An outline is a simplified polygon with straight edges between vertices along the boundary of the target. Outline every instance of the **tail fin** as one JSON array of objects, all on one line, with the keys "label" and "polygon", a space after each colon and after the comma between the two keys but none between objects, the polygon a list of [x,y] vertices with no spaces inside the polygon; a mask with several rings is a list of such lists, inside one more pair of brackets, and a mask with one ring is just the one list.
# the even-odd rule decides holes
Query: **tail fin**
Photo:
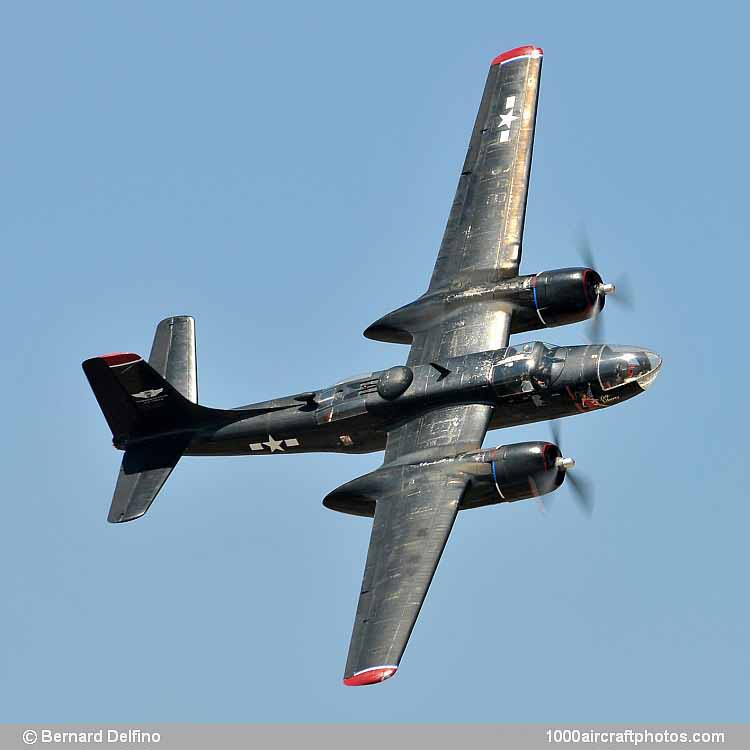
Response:
[{"label": "tail fin", "polygon": [[148,363],[139,355],[132,353],[109,354],[86,360],[82,367],[112,432],[115,446],[125,451],[108,519],[115,523],[132,520],[145,513],[198,430],[282,409],[300,406],[297,401],[233,410],[219,410],[198,405],[194,321],[188,315],[164,319],[157,327]]},{"label": "tail fin", "polygon": [[162,433],[186,430],[196,426],[196,413],[201,409],[187,399],[137,354],[131,353],[116,353],[85,360],[82,367],[113,434],[114,443],[118,447],[125,447],[129,442]]},{"label": "tail fin", "polygon": [[112,432],[115,445],[126,449],[122,462],[108,518],[113,523],[135,520],[146,512],[192,439],[195,426],[201,422],[196,413],[201,408],[187,399],[137,354],[123,353],[89,359],[83,363],[83,368]]},{"label": "tail fin", "polygon": [[194,321],[190,316],[167,318],[158,324],[148,364],[138,354],[128,353],[111,354],[86,360],[82,367],[112,432],[115,445],[125,450],[108,518],[113,523],[135,520],[146,512],[192,439],[196,428],[216,419],[221,411],[197,406],[197,383]]}]

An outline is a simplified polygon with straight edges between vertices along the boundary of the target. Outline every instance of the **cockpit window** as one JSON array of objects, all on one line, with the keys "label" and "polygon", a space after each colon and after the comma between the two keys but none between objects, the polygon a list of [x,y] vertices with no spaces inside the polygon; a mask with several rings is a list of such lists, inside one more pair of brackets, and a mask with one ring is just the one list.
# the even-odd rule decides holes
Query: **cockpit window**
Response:
[{"label": "cockpit window", "polygon": [[543,343],[544,350],[544,355],[542,359],[542,368],[545,386],[549,386],[556,381],[562,373],[567,355],[567,348]]},{"label": "cockpit window", "polygon": [[502,358],[498,361],[502,364],[502,361],[512,357],[518,357],[522,355],[529,355],[534,353],[535,346],[538,346],[538,342],[527,342],[514,346],[509,346],[504,350],[500,350],[502,353]]},{"label": "cockpit window", "polygon": [[598,368],[598,375],[601,387],[606,391],[636,380],[654,369],[648,352],[635,350],[624,347],[612,347],[604,346],[599,359]]},{"label": "cockpit window", "polygon": [[350,376],[346,378],[341,379],[337,381],[336,385],[340,385],[354,383],[359,383],[368,380],[372,378],[374,374],[373,372],[368,372]]}]

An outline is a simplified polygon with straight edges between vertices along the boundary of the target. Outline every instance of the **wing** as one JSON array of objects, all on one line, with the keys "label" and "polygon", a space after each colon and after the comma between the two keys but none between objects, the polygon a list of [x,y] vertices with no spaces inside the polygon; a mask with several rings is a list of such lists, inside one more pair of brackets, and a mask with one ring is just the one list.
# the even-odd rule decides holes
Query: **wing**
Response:
[{"label": "wing", "polygon": [[[516,276],[519,268],[543,50],[532,46],[524,46],[499,55],[491,65],[454,200],[427,293],[443,290],[467,291],[475,284]],[[413,364],[507,346],[511,314],[486,302],[467,303],[456,317],[415,335],[409,360]]]},{"label": "wing", "polygon": [[[500,55],[492,63],[453,204],[427,295],[451,292],[467,297],[450,316],[440,315],[434,324],[414,329],[408,364],[413,365],[506,346],[509,338],[510,312],[485,301],[471,302],[471,286],[518,275],[542,56],[542,50],[528,45]],[[398,667],[453,524],[468,478],[439,459],[480,447],[492,414],[492,406],[473,404],[436,409],[389,431],[384,466],[364,479],[358,493],[375,498],[375,512],[362,589],[356,615],[344,682],[350,685],[372,684],[391,677]]]},{"label": "wing", "polygon": [[492,62],[451,211],[430,284],[430,289],[442,288],[461,278],[476,280],[493,280],[498,270],[503,278],[517,275],[521,253],[521,244],[529,177],[542,57],[542,49],[526,46],[501,54]]},{"label": "wing", "polygon": [[491,416],[493,407],[482,405],[465,405],[436,410],[409,422],[389,433],[385,462],[382,468],[365,478],[369,484],[368,494],[375,495],[376,505],[367,558],[343,683],[349,685],[364,685],[383,681],[396,672],[448,538],[469,478],[450,465],[428,459],[480,447]]},{"label": "wing", "polygon": [[434,460],[480,448],[494,408],[484,404],[465,404],[439,408],[423,414],[388,432],[384,461],[384,466],[394,463],[413,463]]}]

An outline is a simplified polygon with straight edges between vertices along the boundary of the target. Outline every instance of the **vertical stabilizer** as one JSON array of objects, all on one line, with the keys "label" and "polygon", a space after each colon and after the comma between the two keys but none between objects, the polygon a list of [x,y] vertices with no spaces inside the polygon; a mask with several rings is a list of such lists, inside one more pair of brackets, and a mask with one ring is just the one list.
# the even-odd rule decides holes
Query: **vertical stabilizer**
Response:
[{"label": "vertical stabilizer", "polygon": [[142,516],[148,509],[173,469],[198,432],[237,420],[299,405],[294,401],[276,406],[226,411],[197,405],[196,347],[194,318],[187,316],[174,316],[162,321],[157,327],[148,363],[137,353],[123,352],[102,355],[83,361],[82,367],[111,430],[115,447],[125,450],[108,520],[115,523],[133,520]]}]

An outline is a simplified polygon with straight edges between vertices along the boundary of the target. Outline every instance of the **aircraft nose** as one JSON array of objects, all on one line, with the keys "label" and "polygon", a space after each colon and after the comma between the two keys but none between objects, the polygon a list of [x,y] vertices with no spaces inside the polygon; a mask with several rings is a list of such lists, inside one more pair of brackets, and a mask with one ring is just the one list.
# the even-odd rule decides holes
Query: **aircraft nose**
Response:
[{"label": "aircraft nose", "polygon": [[600,353],[598,364],[598,376],[602,390],[606,391],[635,382],[644,390],[649,387],[660,371],[662,364],[662,359],[658,354],[640,347],[610,346],[604,346]]},{"label": "aircraft nose", "polygon": [[636,380],[641,388],[644,390],[650,386],[658,375],[662,366],[662,358],[654,352],[647,350],[643,350],[642,354],[647,358],[650,368],[650,370],[645,371],[636,377]]}]

